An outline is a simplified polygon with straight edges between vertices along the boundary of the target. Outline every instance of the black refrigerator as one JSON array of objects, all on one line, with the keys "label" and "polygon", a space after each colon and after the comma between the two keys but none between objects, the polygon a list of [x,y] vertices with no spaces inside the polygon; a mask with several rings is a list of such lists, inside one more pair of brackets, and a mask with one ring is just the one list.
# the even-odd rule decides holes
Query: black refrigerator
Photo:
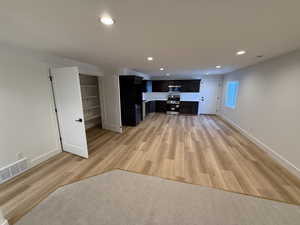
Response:
[{"label": "black refrigerator", "polygon": [[121,75],[120,77],[119,75],[120,87],[121,111],[122,123],[123,126],[135,126],[139,124],[139,123],[142,119],[142,96],[143,84],[142,82],[143,78],[136,76],[131,75],[127,75],[125,76]]}]

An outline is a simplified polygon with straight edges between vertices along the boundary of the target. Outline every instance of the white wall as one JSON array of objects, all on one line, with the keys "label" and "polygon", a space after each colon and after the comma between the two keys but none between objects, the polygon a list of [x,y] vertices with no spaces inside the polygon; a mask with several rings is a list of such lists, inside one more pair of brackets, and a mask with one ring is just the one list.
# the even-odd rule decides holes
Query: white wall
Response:
[{"label": "white wall", "polygon": [[81,73],[84,73],[96,75],[101,73],[97,67],[67,59],[31,51],[15,47],[0,44],[0,101],[1,105],[0,114],[0,168],[14,162],[18,159],[18,153],[22,153],[23,156],[29,158],[33,165],[38,163],[61,151],[58,139],[58,133],[55,114],[53,108],[52,94],[48,77],[48,72],[50,67],[74,66],[78,66]]},{"label": "white wall", "polygon": [[128,68],[123,68],[119,70],[118,73],[120,76],[125,75],[135,75],[141,77],[146,80],[150,80],[150,76],[147,74],[143,74],[145,73],[138,72],[134,70],[132,70]]},{"label": "white wall", "polygon": [[225,75],[223,91],[223,103],[226,89],[226,82],[232,80],[238,80],[240,83],[237,106],[234,110],[226,107],[222,103],[221,111],[221,115],[242,129],[255,141],[283,162],[288,168],[292,169],[297,173],[300,171],[295,168],[300,168],[300,118],[299,120],[300,111],[300,50],[287,55],[272,59],[256,65]]}]

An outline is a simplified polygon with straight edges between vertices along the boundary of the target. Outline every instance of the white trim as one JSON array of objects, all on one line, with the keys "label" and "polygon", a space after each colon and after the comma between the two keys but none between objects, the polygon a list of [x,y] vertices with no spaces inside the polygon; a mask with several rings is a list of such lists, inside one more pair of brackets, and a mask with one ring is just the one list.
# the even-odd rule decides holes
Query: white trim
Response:
[{"label": "white trim", "polygon": [[59,154],[59,153],[63,151],[60,149],[55,149],[53,150],[52,150],[37,157],[31,160],[31,162],[30,166],[33,167],[47,160],[55,155]]},{"label": "white trim", "polygon": [[300,169],[298,168],[292,163],[274,150],[270,147],[268,146],[260,140],[252,135],[248,132],[239,126],[234,122],[223,115],[222,114],[218,114],[218,116],[219,116],[230,124],[237,129],[245,136],[248,138],[262,149],[268,153],[270,153],[269,155],[273,158],[280,162],[284,167],[293,172],[293,174],[300,178]]}]

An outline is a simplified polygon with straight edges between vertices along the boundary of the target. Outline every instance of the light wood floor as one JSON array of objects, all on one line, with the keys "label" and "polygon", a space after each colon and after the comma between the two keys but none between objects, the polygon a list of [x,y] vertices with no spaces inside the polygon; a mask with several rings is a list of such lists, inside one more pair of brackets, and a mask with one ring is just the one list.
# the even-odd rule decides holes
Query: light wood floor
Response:
[{"label": "light wood floor", "polygon": [[215,116],[170,116],[163,114],[152,114],[137,127],[126,128],[124,133],[120,134],[98,129],[91,130],[88,134],[88,140],[90,152],[90,159],[85,159],[66,153],[62,153],[56,156],[16,178],[0,186],[0,204],[6,216],[12,224],[60,186],[74,182],[87,177],[97,175],[113,169],[121,169],[183,182],[206,186],[249,195],[300,205],[300,181],[288,171],[272,159],[264,152],[237,131]]}]

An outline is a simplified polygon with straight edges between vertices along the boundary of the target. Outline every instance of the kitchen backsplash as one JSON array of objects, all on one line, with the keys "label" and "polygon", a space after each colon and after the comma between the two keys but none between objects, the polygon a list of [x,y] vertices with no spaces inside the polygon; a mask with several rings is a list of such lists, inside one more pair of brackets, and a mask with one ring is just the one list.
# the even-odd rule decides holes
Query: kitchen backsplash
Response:
[{"label": "kitchen backsplash", "polygon": [[[144,92],[143,95],[143,100],[149,101],[160,100],[166,100],[169,93],[167,92]],[[179,100],[184,101],[199,101],[200,97],[200,93],[196,92],[185,92],[187,93],[181,92],[180,95],[181,99]]]}]

